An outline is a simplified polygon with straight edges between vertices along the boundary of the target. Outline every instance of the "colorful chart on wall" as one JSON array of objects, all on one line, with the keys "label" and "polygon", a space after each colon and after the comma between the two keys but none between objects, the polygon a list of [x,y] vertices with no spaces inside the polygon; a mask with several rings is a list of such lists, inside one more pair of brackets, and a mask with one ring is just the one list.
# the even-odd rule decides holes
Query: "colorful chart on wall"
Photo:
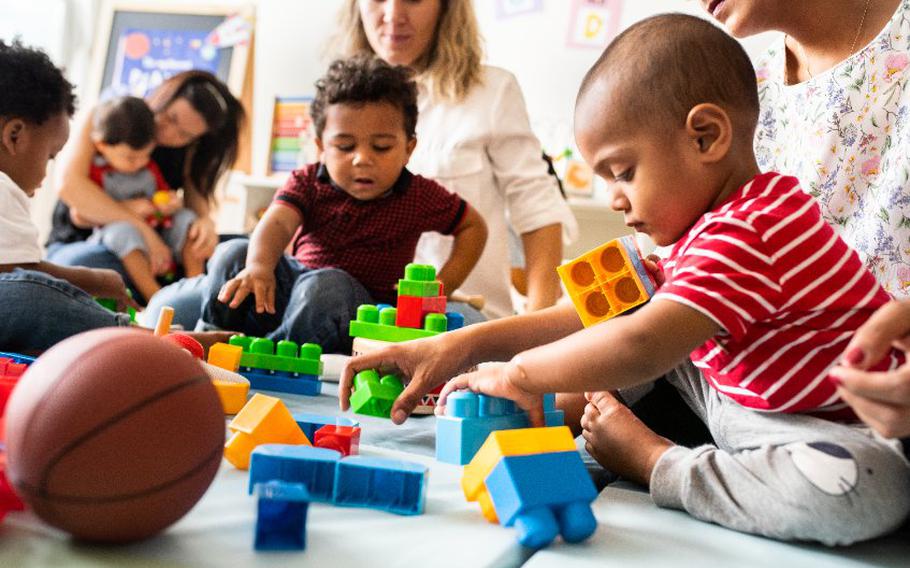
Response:
[{"label": "colorful chart on wall", "polygon": [[309,112],[313,97],[300,97],[276,97],[274,107],[272,132],[269,157],[269,173],[288,172],[298,168],[317,159],[317,150],[315,144],[315,133]]}]

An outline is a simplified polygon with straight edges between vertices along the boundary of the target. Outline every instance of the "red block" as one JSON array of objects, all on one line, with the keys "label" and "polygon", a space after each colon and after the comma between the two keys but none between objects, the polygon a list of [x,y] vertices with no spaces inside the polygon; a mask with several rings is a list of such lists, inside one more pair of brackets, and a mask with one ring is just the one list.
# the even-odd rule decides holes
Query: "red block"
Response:
[{"label": "red block", "polygon": [[[25,509],[24,504],[15,493],[6,478],[5,473],[6,456],[4,452],[0,449],[0,520],[2,520],[6,513],[12,511],[21,511]],[[0,444],[0,448],[4,447]]]},{"label": "red block", "polygon": [[359,427],[332,425],[325,425],[314,432],[314,445],[317,447],[332,449],[338,451],[344,456],[353,455],[358,453],[361,428]]},{"label": "red block", "polygon": [[4,357],[0,357],[0,417],[3,416],[6,404],[12,391],[22,374],[26,371],[27,365],[16,363],[11,359]]},{"label": "red block", "polygon": [[412,296],[402,296],[398,296],[396,322],[396,326],[419,329],[423,329],[423,318],[424,314],[422,310],[423,306],[422,299],[424,298]]},{"label": "red block", "polygon": [[421,310],[424,316],[429,313],[437,313],[446,314],[446,297],[441,295],[436,297],[427,297],[421,298],[422,302]]}]

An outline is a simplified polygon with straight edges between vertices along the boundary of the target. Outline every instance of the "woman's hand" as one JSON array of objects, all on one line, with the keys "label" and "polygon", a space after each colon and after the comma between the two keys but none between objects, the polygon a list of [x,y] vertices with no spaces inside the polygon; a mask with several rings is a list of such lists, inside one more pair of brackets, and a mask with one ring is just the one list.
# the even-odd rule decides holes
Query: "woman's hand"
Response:
[{"label": "woman's hand", "polygon": [[[856,333],[846,349],[840,366],[834,368],[830,373],[839,383],[838,393],[865,423],[886,437],[910,437],[910,300],[892,301],[878,310]],[[908,361],[893,371],[881,372],[867,372],[868,368],[880,361],[893,347],[904,351]]]},{"label": "woman's hand", "polygon": [[393,373],[408,381],[405,389],[396,400],[391,411],[391,419],[396,424],[402,424],[425,395],[466,368],[466,355],[467,349],[458,332],[449,332],[434,337],[399,343],[352,358],[343,370],[339,386],[339,401],[342,410],[348,410],[354,375],[362,370],[377,369],[382,374]]},{"label": "woman's hand", "polygon": [[152,216],[156,213],[157,209],[150,199],[144,198],[134,198],[119,202],[138,217],[144,220]]},{"label": "woman's hand", "polygon": [[276,314],[275,301],[276,280],[273,269],[256,263],[248,263],[246,267],[238,273],[235,277],[224,284],[219,292],[218,300],[223,303],[228,304],[231,309],[236,309],[248,297],[251,292],[254,294],[256,313]]},{"label": "woman's hand", "polygon": [[207,258],[211,257],[218,242],[218,236],[213,222],[208,217],[201,217],[196,219],[190,227],[187,234],[187,241],[190,245],[195,255],[200,258]]},{"label": "woman's hand", "polygon": [[522,386],[523,371],[513,362],[509,363],[494,363],[482,365],[481,369],[460,375],[454,378],[445,385],[437,402],[436,415],[444,415],[446,402],[449,394],[458,390],[468,389],[474,392],[490,396],[509,399],[515,402],[517,406],[528,413],[532,427],[541,427],[545,425],[542,395],[528,392]]}]

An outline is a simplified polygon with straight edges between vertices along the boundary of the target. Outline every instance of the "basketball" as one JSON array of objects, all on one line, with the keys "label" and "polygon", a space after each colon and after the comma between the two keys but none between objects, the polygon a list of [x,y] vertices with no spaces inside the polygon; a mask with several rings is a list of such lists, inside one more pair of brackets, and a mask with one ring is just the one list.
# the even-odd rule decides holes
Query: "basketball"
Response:
[{"label": "basketball", "polygon": [[153,536],[182,517],[202,497],[220,466],[225,435],[223,410],[213,385],[196,360],[172,343],[134,329],[107,328],[79,334],[52,347],[27,369],[9,400],[6,415],[7,474],[10,482],[38,517],[80,539],[99,542],[122,543]]}]

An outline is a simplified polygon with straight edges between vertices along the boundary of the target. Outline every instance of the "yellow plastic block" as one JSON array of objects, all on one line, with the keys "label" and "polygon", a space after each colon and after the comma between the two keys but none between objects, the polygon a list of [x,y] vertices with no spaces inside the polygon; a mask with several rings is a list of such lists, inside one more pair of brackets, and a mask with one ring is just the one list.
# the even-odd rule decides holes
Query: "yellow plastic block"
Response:
[{"label": "yellow plastic block", "polygon": [[218,367],[235,372],[239,369],[240,361],[243,351],[242,347],[225,343],[216,343],[210,347],[207,362]]},{"label": "yellow plastic block", "polygon": [[558,273],[585,327],[604,321],[645,302],[651,297],[648,288],[642,280],[643,275],[639,273],[629,256],[629,252],[623,245],[623,239],[628,239],[631,247],[637,249],[631,236],[610,241],[557,268]]},{"label": "yellow plastic block", "polygon": [[311,445],[309,440],[294,420],[290,412],[280,399],[256,393],[246,404],[227,427],[233,434],[225,445],[224,457],[238,469],[248,469],[251,451],[259,445],[271,443],[298,445]]},{"label": "yellow plastic block", "polygon": [[248,394],[250,389],[249,384],[213,380],[212,383],[216,390],[223,406],[225,414],[238,414],[246,404]]},{"label": "yellow plastic block", "polygon": [[494,431],[488,437],[469,464],[465,466],[462,479],[462,488],[467,501],[477,501],[485,518],[491,522],[499,522],[485,486],[486,478],[502,457],[577,450],[570,429],[566,426],[559,427],[531,428]]}]

